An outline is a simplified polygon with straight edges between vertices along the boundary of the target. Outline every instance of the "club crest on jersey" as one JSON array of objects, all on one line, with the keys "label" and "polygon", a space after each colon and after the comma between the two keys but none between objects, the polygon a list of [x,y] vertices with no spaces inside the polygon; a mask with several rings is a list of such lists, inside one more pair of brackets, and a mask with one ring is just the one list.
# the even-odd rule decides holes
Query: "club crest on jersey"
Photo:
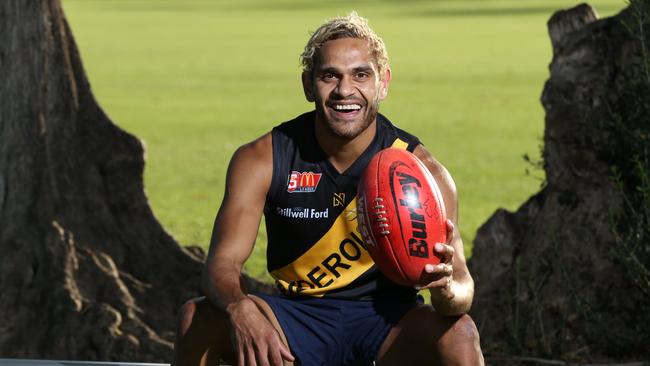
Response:
[{"label": "club crest on jersey", "polygon": [[287,191],[290,193],[315,192],[320,181],[322,173],[302,172],[292,171],[288,178],[288,182]]}]

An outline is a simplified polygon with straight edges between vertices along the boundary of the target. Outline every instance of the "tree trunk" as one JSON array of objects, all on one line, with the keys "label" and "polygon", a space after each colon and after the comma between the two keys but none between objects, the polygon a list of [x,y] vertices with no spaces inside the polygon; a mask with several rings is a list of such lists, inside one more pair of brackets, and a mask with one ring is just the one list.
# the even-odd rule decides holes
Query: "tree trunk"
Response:
[{"label": "tree trunk", "polygon": [[[144,165],[143,147],[138,139],[114,125],[94,100],[72,35],[59,0],[1,0],[0,6],[0,357],[170,362],[177,311],[184,301],[199,294],[203,254],[184,250],[167,234],[153,215],[144,193],[142,176]],[[248,280],[250,287],[258,284]]]},{"label": "tree trunk", "polygon": [[615,17],[599,20],[594,10],[586,4],[554,14],[548,24],[554,54],[542,99],[546,114],[544,144],[544,167],[547,179],[545,187],[513,213],[499,209],[478,231],[469,265],[477,283],[472,315],[477,321],[487,356],[523,355],[577,362],[650,359],[650,278],[647,271],[650,266],[650,90],[649,64],[650,34],[645,34],[644,28],[650,30],[650,5],[648,0],[632,0],[630,6]]}]

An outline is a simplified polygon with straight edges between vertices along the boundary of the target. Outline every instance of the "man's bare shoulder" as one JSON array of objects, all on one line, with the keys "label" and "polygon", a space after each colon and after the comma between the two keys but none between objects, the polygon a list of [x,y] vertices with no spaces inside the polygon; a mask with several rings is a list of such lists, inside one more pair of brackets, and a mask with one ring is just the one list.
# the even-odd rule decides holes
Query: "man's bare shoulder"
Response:
[{"label": "man's bare shoulder", "polygon": [[233,162],[243,162],[250,168],[263,168],[270,164],[272,168],[272,140],[271,133],[269,132],[252,141],[242,145],[237,149],[233,155]]},{"label": "man's bare shoulder", "polygon": [[445,166],[433,157],[429,151],[420,143],[414,150],[414,154],[424,163],[431,173],[439,187],[443,196],[448,216],[455,224],[457,212],[457,191],[455,183],[449,171],[445,167]]},{"label": "man's bare shoulder", "polygon": [[434,158],[428,150],[421,144],[420,144],[414,149],[414,153],[425,165],[429,169],[439,185],[442,184],[449,186],[447,188],[455,192],[456,188],[455,184],[451,175],[444,165]]},{"label": "man's bare shoulder", "polygon": [[255,157],[260,158],[266,155],[272,155],[272,140],[271,131],[254,140],[249,142],[242,145],[236,150],[235,155],[241,155],[249,157]]},{"label": "man's bare shoulder", "polygon": [[271,133],[268,133],[252,141],[241,146],[234,152],[228,168],[228,190],[232,190],[236,186],[256,187],[255,191],[266,192],[270,186],[273,170],[273,163],[272,142]]}]

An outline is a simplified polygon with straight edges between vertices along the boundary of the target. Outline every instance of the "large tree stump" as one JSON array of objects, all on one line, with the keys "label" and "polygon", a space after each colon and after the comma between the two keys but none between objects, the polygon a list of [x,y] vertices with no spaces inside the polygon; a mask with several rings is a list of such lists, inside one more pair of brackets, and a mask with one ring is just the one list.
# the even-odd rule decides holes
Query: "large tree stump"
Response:
[{"label": "large tree stump", "polygon": [[572,361],[650,360],[650,283],[647,276],[650,263],[650,244],[648,215],[650,211],[650,181],[643,182],[643,174],[650,174],[650,79],[648,73],[650,34],[644,34],[644,29],[650,30],[650,14],[647,0],[633,0],[631,5],[615,17],[599,20],[594,10],[586,4],[554,14],[548,24],[554,54],[542,99],[546,114],[544,142],[544,166],[547,181],[543,189],[520,207],[514,214],[500,209],[479,229],[470,262],[470,268],[476,280],[476,295],[472,313],[478,324],[485,353],[499,364],[513,355]]},{"label": "large tree stump", "polygon": [[202,253],[192,253],[180,247],[165,231],[154,217],[144,194],[142,177],[144,158],[141,142],[112,123],[93,98],[73,37],[58,0],[1,0],[0,5],[0,357],[138,361],[170,361],[177,309],[186,300],[199,294]]}]

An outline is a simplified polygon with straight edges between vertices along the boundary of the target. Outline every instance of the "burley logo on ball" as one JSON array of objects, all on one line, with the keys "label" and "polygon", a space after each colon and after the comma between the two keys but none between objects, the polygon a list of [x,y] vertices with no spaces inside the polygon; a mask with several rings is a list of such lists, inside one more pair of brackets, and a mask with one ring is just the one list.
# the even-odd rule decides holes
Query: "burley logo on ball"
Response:
[{"label": "burley logo on ball", "polygon": [[302,172],[292,171],[288,178],[288,182],[287,191],[290,193],[315,192],[320,181],[322,175],[321,173],[307,172]]}]

